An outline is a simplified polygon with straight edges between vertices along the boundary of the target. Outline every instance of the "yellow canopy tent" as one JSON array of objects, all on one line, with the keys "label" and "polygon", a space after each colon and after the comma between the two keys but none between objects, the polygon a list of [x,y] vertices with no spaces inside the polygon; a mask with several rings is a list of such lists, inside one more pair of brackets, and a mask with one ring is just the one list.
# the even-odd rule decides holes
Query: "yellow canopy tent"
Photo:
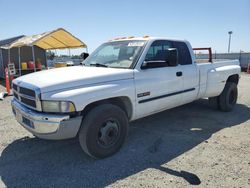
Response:
[{"label": "yellow canopy tent", "polygon": [[[87,51],[87,45],[80,40],[64,29],[63,28],[59,28],[53,31],[47,32],[40,34],[29,36],[25,36],[8,45],[2,46],[1,47],[6,49],[17,48],[18,48],[19,58],[19,66],[20,64],[20,47],[26,46],[30,46],[32,49],[33,60],[35,63],[35,60],[34,45],[39,47],[45,50],[59,49],[82,48],[86,48]],[[36,72],[36,67],[35,70]]]},{"label": "yellow canopy tent", "polygon": [[87,48],[87,45],[80,40],[64,29],[63,28],[59,28],[59,29],[49,32],[47,32],[40,34],[30,36],[26,36],[19,39],[8,46],[8,48],[20,47],[25,46],[33,46],[35,45],[41,48],[46,50],[55,49],[75,48]]}]

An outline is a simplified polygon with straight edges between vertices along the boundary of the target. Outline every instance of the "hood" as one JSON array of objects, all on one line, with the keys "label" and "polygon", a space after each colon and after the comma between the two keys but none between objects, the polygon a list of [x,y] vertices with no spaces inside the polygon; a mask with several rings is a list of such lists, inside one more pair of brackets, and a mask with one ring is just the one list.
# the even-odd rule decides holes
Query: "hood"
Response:
[{"label": "hood", "polygon": [[22,86],[29,85],[36,87],[40,89],[42,93],[74,87],[87,85],[92,84],[96,84],[104,82],[108,82],[117,80],[126,79],[133,79],[133,70],[129,69],[106,68],[100,67],[93,67],[75,66],[70,67],[58,68],[37,72],[29,74],[18,78],[12,81],[15,83]]}]

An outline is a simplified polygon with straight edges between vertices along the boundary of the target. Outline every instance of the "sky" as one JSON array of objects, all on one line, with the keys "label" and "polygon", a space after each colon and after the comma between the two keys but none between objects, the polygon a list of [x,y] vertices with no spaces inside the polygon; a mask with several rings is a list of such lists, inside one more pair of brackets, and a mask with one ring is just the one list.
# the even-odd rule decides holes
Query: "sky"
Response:
[{"label": "sky", "polygon": [[233,31],[231,45],[231,52],[237,52],[241,51],[250,52],[250,0],[150,0],[88,0],[21,0],[0,0],[0,40],[24,34],[29,35],[42,33],[46,31],[50,31],[61,27],[67,30],[87,44],[90,53],[101,44],[115,37],[132,36],[142,36],[146,35],[158,37],[185,39],[189,41],[193,47],[212,47],[213,51],[220,52],[227,52],[229,36],[227,31]]}]

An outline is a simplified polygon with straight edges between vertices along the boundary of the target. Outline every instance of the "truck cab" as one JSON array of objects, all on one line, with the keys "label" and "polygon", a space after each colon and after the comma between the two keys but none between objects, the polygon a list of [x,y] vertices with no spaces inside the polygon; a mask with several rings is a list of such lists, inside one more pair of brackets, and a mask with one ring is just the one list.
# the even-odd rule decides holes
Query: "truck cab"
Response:
[{"label": "truck cab", "polygon": [[[138,117],[151,114],[157,112],[178,106],[195,100],[198,94],[199,88],[199,84],[198,69],[195,63],[194,57],[190,44],[186,41],[159,39],[157,39],[150,41],[150,42],[141,57],[141,63],[137,63],[135,74],[136,93],[143,96],[137,98],[139,104],[137,109],[137,113]],[[158,62],[159,60],[164,62],[166,59],[170,59],[171,54],[169,52],[174,50],[176,51],[175,59],[173,64],[165,63]],[[150,62],[151,66],[147,66],[148,62]]]}]

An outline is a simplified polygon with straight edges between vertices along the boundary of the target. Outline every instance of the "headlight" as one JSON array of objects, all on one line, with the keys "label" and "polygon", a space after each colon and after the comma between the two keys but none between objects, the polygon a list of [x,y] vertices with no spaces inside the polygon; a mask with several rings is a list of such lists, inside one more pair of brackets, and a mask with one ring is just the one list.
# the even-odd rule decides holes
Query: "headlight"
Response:
[{"label": "headlight", "polygon": [[42,110],[45,112],[55,112],[64,113],[71,112],[75,112],[75,107],[73,103],[72,102],[62,101],[42,101]]}]

